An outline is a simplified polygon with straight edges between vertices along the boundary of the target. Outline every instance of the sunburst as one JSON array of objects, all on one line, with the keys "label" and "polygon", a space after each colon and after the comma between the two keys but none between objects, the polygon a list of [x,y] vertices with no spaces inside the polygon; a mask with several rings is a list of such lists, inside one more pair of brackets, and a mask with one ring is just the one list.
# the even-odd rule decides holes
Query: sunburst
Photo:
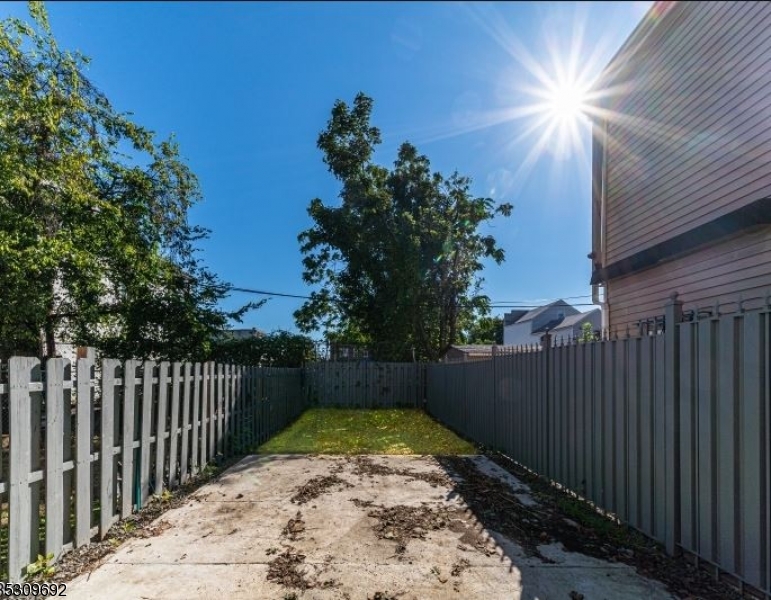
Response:
[{"label": "sunburst", "polygon": [[527,180],[537,162],[546,154],[560,160],[574,159],[586,166],[590,163],[589,144],[593,116],[607,118],[609,110],[599,108],[601,98],[617,94],[619,90],[598,91],[594,86],[594,81],[608,60],[613,46],[618,44],[618,36],[610,34],[588,41],[585,34],[588,15],[580,6],[565,26],[548,28],[540,50],[526,47],[494,5],[464,4],[469,18],[507,53],[511,65],[500,70],[494,86],[501,101],[494,107],[464,112],[450,123],[435,123],[422,130],[409,132],[421,141],[427,142],[449,138],[488,128],[495,128],[512,132],[507,143],[501,149],[505,154],[520,155],[510,188],[516,188]]}]

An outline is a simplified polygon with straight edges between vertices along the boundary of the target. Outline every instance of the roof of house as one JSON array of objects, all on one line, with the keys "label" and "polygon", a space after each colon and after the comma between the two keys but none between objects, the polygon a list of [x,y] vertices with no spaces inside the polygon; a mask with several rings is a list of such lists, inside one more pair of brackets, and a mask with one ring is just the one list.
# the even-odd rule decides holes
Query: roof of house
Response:
[{"label": "roof of house", "polygon": [[487,355],[492,355],[492,351],[493,345],[472,344],[470,345],[452,345],[451,348],[468,354]]},{"label": "roof of house", "polygon": [[513,324],[519,321],[522,317],[528,313],[528,311],[523,309],[515,309],[505,313],[503,317],[504,322],[504,326]]},{"label": "roof of house", "polygon": [[553,330],[564,321],[564,318],[555,318],[539,327],[536,329],[532,330],[532,334],[537,334],[549,332]]},{"label": "roof of house", "polygon": [[223,334],[228,337],[235,339],[245,339],[254,337],[257,338],[264,337],[265,333],[257,328],[234,328],[232,329],[224,330]]},{"label": "roof of house", "polygon": [[571,328],[595,313],[601,312],[599,308],[589,311],[568,316],[567,316],[556,326],[552,329],[552,333],[558,331]]},{"label": "roof of house", "polygon": [[551,303],[534,309],[528,312],[516,322],[517,324],[527,322],[533,320],[547,309],[557,305],[568,305],[564,300],[558,300]]}]

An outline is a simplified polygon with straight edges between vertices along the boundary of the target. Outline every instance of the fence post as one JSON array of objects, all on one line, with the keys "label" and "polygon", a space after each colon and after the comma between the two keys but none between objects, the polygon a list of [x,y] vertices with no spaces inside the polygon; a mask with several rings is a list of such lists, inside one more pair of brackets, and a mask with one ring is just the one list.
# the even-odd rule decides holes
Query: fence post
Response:
[{"label": "fence post", "polygon": [[[13,582],[21,579],[30,560],[32,543],[33,519],[32,496],[30,482],[32,434],[31,430],[32,398],[30,392],[30,377],[38,381],[40,372],[38,359],[23,357],[12,357],[9,361],[9,428],[11,442],[9,452],[10,456],[9,475],[8,579]],[[38,376],[31,375],[34,368]],[[39,507],[35,504],[34,511],[38,511]]]},{"label": "fence post", "polygon": [[665,457],[665,550],[671,555],[675,554],[680,542],[680,482],[679,447],[680,442],[679,395],[679,379],[680,375],[679,360],[679,330],[678,325],[682,320],[682,301],[678,300],[678,292],[673,292],[665,307]]}]

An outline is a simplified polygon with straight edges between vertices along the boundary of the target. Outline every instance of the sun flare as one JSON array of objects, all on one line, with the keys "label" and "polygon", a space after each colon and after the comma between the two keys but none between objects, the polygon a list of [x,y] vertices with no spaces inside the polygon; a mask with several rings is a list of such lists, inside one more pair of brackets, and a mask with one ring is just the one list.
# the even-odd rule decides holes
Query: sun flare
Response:
[{"label": "sun flare", "polygon": [[588,107],[586,103],[587,97],[587,87],[576,81],[568,81],[555,85],[548,89],[544,103],[544,107],[550,118],[559,122],[571,124],[581,119],[585,114]]},{"label": "sun flare", "polygon": [[585,171],[591,168],[591,151],[592,127],[601,119],[607,121],[624,117],[608,107],[608,99],[621,92],[625,84],[615,84],[610,88],[597,81],[618,40],[610,33],[588,40],[586,34],[589,15],[584,5],[578,4],[574,15],[560,15],[562,26],[545,28],[542,38],[526,45],[493,3],[467,3],[463,5],[470,20],[504,51],[501,67],[485,69],[495,77],[495,92],[489,107],[483,109],[484,101],[478,96],[469,93],[458,97],[451,119],[430,125],[411,134],[425,142],[441,140],[489,128],[496,128],[506,133],[506,138],[499,147],[502,154],[517,156],[515,170],[502,169],[505,181],[491,187],[498,194],[512,193],[524,186],[542,157],[548,156],[553,172],[558,176],[573,164],[580,164]]},{"label": "sun flare", "polygon": [[546,154],[561,160],[575,157],[588,163],[587,141],[591,134],[591,116],[597,113],[595,105],[599,93],[592,86],[607,53],[608,39],[598,39],[587,47],[585,35],[587,15],[582,9],[577,11],[568,29],[558,36],[551,29],[537,53],[524,45],[493,6],[468,6],[470,17],[507,52],[513,64],[503,73],[511,79],[500,85],[510,99],[507,105],[485,112],[469,123],[468,130],[520,121],[519,134],[512,138],[511,147],[527,145],[530,149],[518,168],[518,175],[526,176],[542,155]]}]

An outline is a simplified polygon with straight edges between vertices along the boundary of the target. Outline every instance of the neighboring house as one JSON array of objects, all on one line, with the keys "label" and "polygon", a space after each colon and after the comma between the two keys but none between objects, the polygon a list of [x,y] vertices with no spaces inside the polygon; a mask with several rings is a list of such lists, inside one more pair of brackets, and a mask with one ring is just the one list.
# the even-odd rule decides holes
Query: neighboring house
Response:
[{"label": "neighboring house", "polygon": [[265,336],[264,332],[256,328],[236,328],[223,331],[223,337],[237,340],[255,338],[261,338]]},{"label": "neighboring house", "polygon": [[503,318],[503,322],[504,326],[512,325],[530,311],[526,310],[513,310],[504,314]]},{"label": "neighboring house", "polygon": [[524,314],[515,323],[508,325],[504,325],[504,346],[515,346],[540,343],[541,338],[546,331],[550,331],[562,322],[566,317],[577,314],[580,312],[563,300],[558,300],[550,304],[532,310]]},{"label": "neighboring house", "polygon": [[590,323],[592,332],[599,333],[602,327],[601,318],[601,311],[599,308],[593,310],[568,316],[565,319],[548,332],[552,335],[553,342],[574,340],[581,337],[584,324]]},{"label": "neighboring house", "polygon": [[611,333],[644,333],[645,327],[662,322],[665,303],[675,291],[687,308],[706,308],[740,299],[759,303],[771,287],[771,70],[771,4],[763,2],[656,2],[606,68],[592,91],[599,99],[593,112],[592,277],[596,302],[602,286],[605,322]]},{"label": "neighboring house", "polygon": [[466,362],[480,360],[487,360],[492,358],[493,354],[493,345],[452,345],[444,355],[443,362]]}]

